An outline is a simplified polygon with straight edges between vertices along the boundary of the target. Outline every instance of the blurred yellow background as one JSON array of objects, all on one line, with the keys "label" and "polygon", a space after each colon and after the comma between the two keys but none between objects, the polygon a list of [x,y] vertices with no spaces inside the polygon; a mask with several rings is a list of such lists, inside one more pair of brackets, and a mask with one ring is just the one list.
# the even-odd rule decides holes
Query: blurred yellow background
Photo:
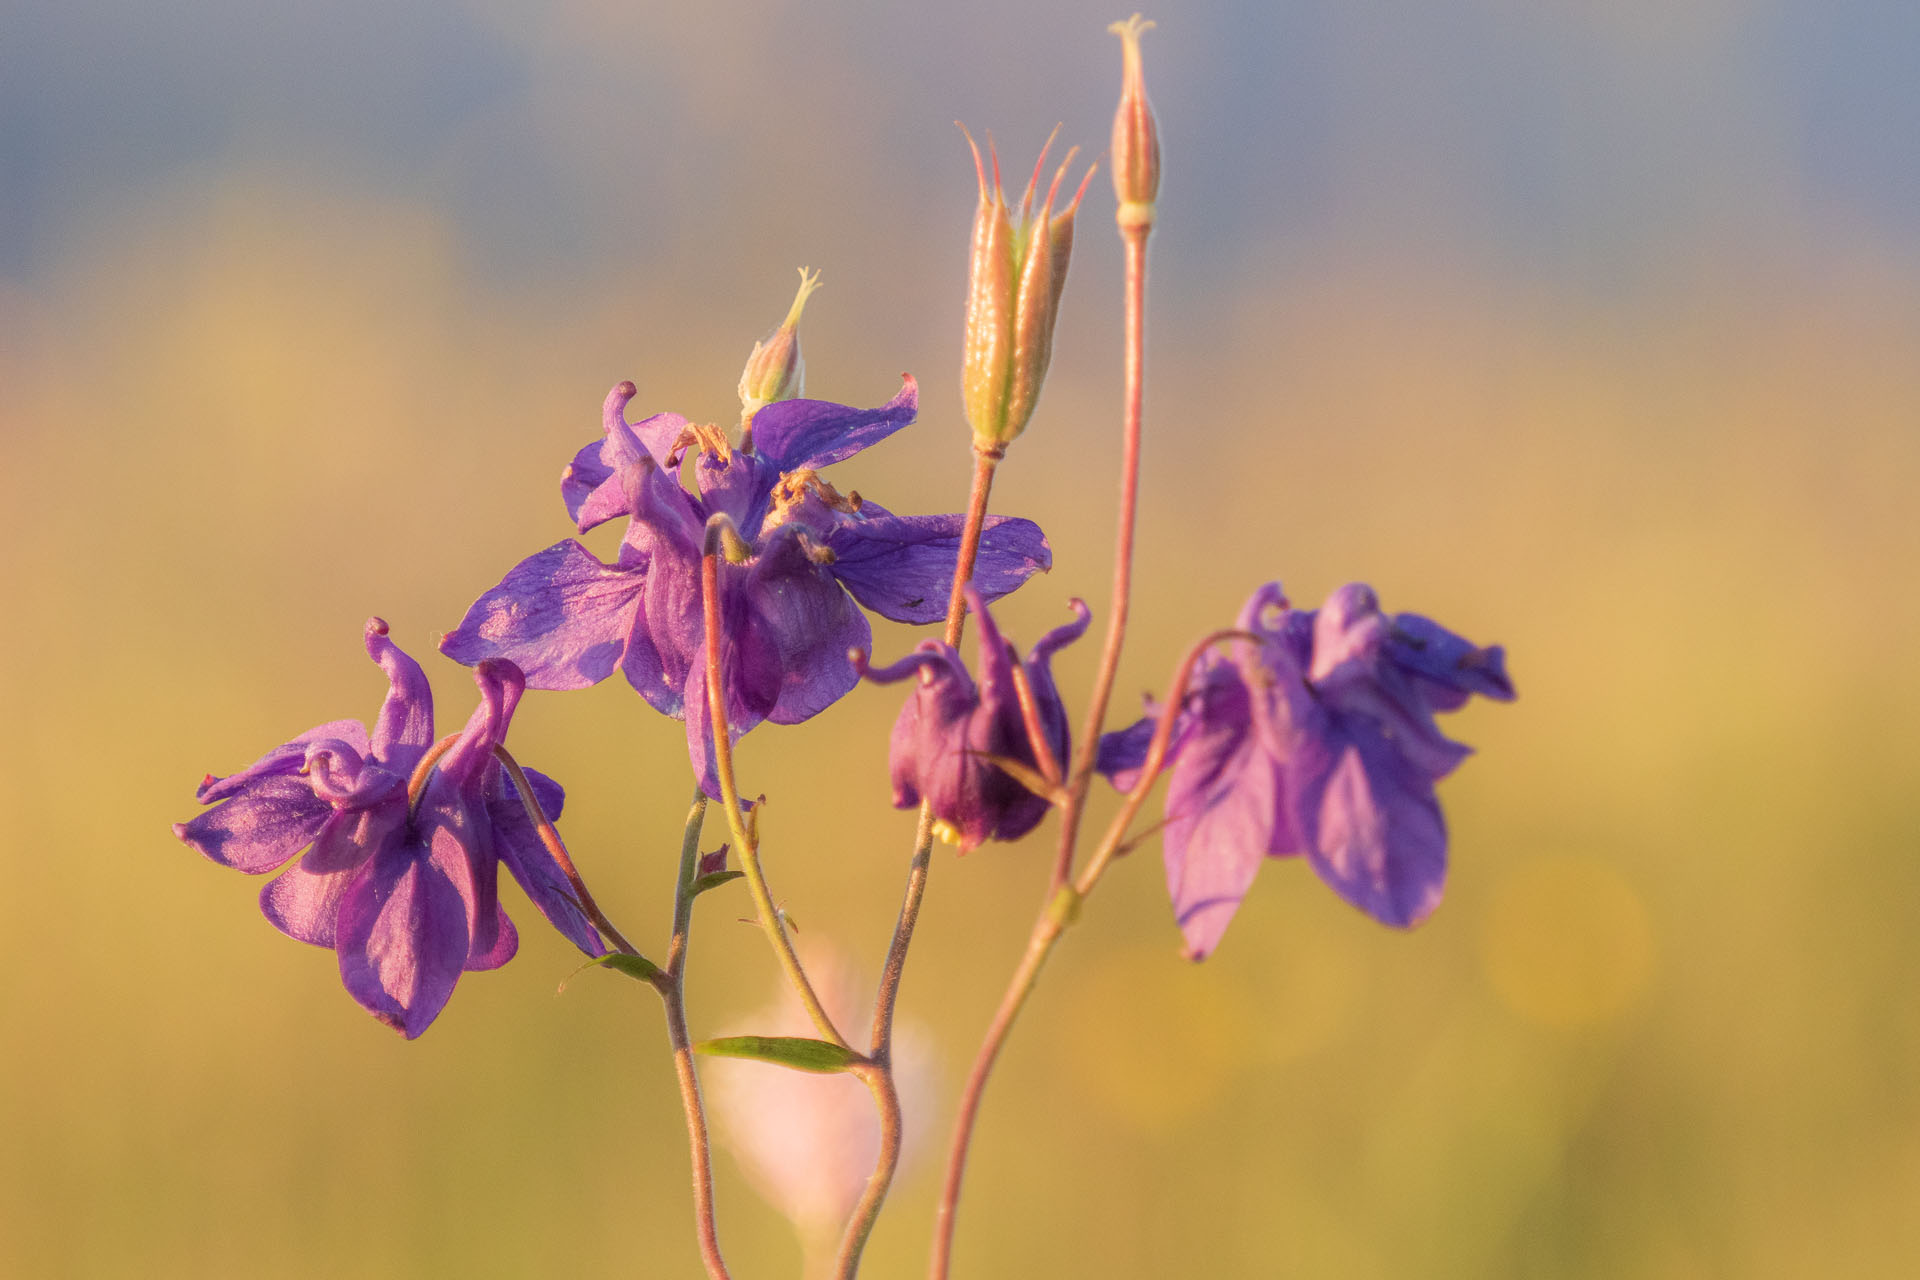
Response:
[{"label": "blurred yellow background", "polygon": [[[1902,1277],[1920,1273],[1920,602],[1920,87],[1920,9],[1816,0],[1289,2],[1173,6],[1144,46],[1167,151],[1154,277],[1138,625],[1121,681],[1129,700],[1269,577],[1309,604],[1349,578],[1509,653],[1521,700],[1452,719],[1479,754],[1443,786],[1455,866],[1440,912],[1408,936],[1372,925],[1292,862],[1269,865],[1213,960],[1181,962],[1154,849],[1117,869],[1048,973],[990,1091],[959,1228],[962,1276]],[[326,954],[279,937],[257,914],[252,883],[173,841],[203,772],[228,773],[311,723],[374,714],[384,685],[358,645],[369,613],[430,666],[447,726],[472,706],[467,673],[431,656],[435,638],[518,558],[569,535],[554,481],[622,377],[646,410],[731,422],[740,362],[787,307],[798,264],[826,273],[803,328],[812,395],[872,405],[918,374],[922,421],[835,477],[901,512],[959,509],[969,465],[956,378],[972,174],[952,119],[994,130],[1016,175],[1051,128],[1100,154],[1119,77],[1109,7],[981,6],[562,4],[129,5],[0,3],[0,1274],[16,1277],[696,1275],[680,1117],[656,1001],[630,982],[590,973],[553,995],[576,958],[509,889],[525,943],[505,971],[469,976],[432,1032],[409,1045],[354,1007]],[[885,740],[897,694],[863,688],[819,721],[746,739],[743,785],[765,792],[769,875],[802,928],[877,968],[897,903],[913,817],[886,809]],[[1048,528],[1057,568],[1007,603],[1002,624],[1029,642],[1078,594],[1104,607],[1118,399],[1118,247],[1104,175],[1089,195],[1041,412],[1003,470],[995,504]],[[523,704],[512,745],[570,790],[563,830],[603,903],[643,947],[662,943],[687,780],[682,734],[618,683]],[[954,1092],[1043,892],[1052,824],[1031,844],[939,857],[903,1000],[943,1064],[928,1148],[942,1149]],[[767,1001],[775,973],[743,901],[703,899],[689,996],[696,1035],[731,1027]],[[722,1156],[721,1235],[739,1276],[794,1274],[797,1244]],[[937,1177],[928,1158],[907,1172],[874,1239],[868,1275],[920,1271]],[[1059,663],[1068,691],[1085,688],[1092,642]],[[878,622],[882,658],[921,637]]]}]

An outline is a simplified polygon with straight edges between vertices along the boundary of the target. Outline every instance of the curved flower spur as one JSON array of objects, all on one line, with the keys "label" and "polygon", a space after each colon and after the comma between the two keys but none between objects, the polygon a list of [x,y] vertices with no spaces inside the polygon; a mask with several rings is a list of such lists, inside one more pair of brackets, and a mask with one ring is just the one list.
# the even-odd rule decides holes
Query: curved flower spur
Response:
[{"label": "curved flower spur", "polygon": [[1055,785],[1070,748],[1068,719],[1051,673],[1051,655],[1086,632],[1091,614],[1082,600],[1071,600],[1076,619],[1045,634],[1024,662],[998,629],[979,592],[969,586],[965,598],[978,623],[980,681],[978,686],[953,647],[937,640],[923,641],[912,654],[885,668],[862,671],[866,678],[881,685],[918,678],[892,730],[889,758],[895,808],[912,808],[927,800],[941,835],[966,853],[985,840],[1016,841],[1030,832],[1043,818],[1051,803],[1001,767],[1001,761],[1023,766]]},{"label": "curved flower spur", "polygon": [[[461,733],[435,747],[431,690],[419,665],[391,641],[384,621],[374,617],[364,628],[368,653],[388,675],[389,690],[371,735],[358,720],[325,723],[275,749],[238,774],[203,780],[196,798],[214,807],[172,829],[180,839],[217,863],[255,875],[288,868],[264,887],[259,900],[267,920],[294,939],[337,950],[343,985],[375,1017],[411,1039],[421,1034],[445,1006],[462,971],[498,968],[516,954],[519,935],[497,900],[498,867],[502,862],[553,926],[590,957],[608,950],[573,894],[570,877],[541,840],[505,767],[494,760],[524,686],[519,670],[504,660],[484,662],[474,671],[482,701]],[[565,794],[553,780],[527,769],[524,773],[548,823],[558,818]]]},{"label": "curved flower spur", "polygon": [[[667,412],[630,424],[624,413],[635,392],[632,382],[616,385],[604,406],[604,440],[581,450],[563,475],[561,496],[581,533],[620,516],[629,520],[616,560],[608,566],[572,538],[526,559],[477,600],[440,649],[462,664],[503,657],[520,666],[531,689],[579,689],[619,671],[653,709],[686,721],[690,757],[709,794],[718,796],[708,723],[700,569],[706,521],[722,513],[734,523],[747,552],[720,566],[727,725],[736,738],[762,722],[798,723],[824,710],[858,682],[847,653],[871,649],[871,628],[859,605],[894,621],[923,624],[943,619],[964,525],[963,515],[901,516],[829,484],[819,472],[892,435],[917,416],[917,386],[908,376],[898,396],[873,410],[799,398],[770,403],[753,414],[750,441],[735,449],[718,430]],[[988,518],[974,577],[987,599],[997,599],[1051,564],[1051,549],[1037,524],[1015,517]],[[681,462],[694,453],[695,493],[679,480]]]}]

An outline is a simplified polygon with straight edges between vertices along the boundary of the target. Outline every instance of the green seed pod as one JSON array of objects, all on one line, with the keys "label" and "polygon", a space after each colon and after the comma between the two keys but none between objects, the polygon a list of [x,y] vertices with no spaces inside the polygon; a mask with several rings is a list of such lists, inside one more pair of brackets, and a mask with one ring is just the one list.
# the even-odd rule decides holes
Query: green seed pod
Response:
[{"label": "green seed pod", "polygon": [[1034,199],[1047,148],[1043,149],[1017,215],[1004,201],[997,158],[989,139],[993,173],[991,188],[977,147],[969,133],[979,188],[979,204],[974,222],[962,380],[963,403],[978,451],[997,455],[1024,429],[1033,412],[1050,362],[1053,332],[1072,247],[1073,221],[1092,170],[1064,210],[1054,213],[1055,200],[1076,152],[1070,151],[1054,177],[1043,204],[1035,211]]}]

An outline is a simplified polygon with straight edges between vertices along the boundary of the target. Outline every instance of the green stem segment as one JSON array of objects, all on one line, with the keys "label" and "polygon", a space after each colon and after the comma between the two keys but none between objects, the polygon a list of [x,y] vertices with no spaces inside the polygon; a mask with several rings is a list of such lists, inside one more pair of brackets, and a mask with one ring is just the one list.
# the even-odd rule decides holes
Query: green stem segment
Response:
[{"label": "green stem segment", "polygon": [[[851,1217],[842,1240],[836,1275],[847,1280],[856,1274],[863,1251],[897,1171],[904,1136],[897,1087],[893,1075],[891,1054],[894,1018],[905,965],[930,870],[934,820],[928,803],[922,802],[902,905],[882,972],[871,1032],[870,1066],[858,1073],[873,1095],[881,1123],[881,1141],[876,1166]],[[1005,448],[976,446],[971,492],[950,596],[944,636],[946,644],[957,646],[963,634],[966,612],[964,589],[972,579],[995,473]]]},{"label": "green stem segment", "polygon": [[703,551],[702,574],[706,667],[706,691],[712,743],[728,826],[761,924],[781,966],[821,1037],[843,1048],[850,1047],[833,1022],[804,971],[786,929],[784,918],[774,903],[759,858],[757,842],[744,819],[732,765],[732,733],[728,722],[720,647],[722,641],[718,567],[724,541],[738,541],[738,534],[725,514],[717,514],[708,521]]},{"label": "green stem segment", "polygon": [[641,954],[605,915],[591,895],[552,823],[545,816],[523,769],[503,745],[495,745],[494,755],[506,769],[527,814],[546,848],[568,880],[577,904],[588,919],[617,950],[629,955]]},{"label": "green stem segment", "polygon": [[[673,931],[665,967],[656,973],[651,982],[662,999],[688,1131],[697,1238],[709,1280],[730,1280],[718,1243],[714,1209],[710,1146],[698,1076],[694,1066],[684,1004],[684,975],[699,854],[699,840],[708,801],[703,790],[696,786],[684,833],[676,885]],[[524,770],[504,746],[496,746],[493,753],[506,770],[530,820],[571,886],[577,906],[620,953],[636,956],[640,953],[599,908],[533,792]],[[439,748],[422,766],[422,773],[443,750]]]},{"label": "green stem segment", "polygon": [[685,829],[676,883],[673,931],[662,976],[655,982],[662,996],[675,1068],[688,1130],[696,1230],[703,1262],[710,1280],[729,1280],[719,1246],[714,1206],[711,1154],[699,1080],[695,1066],[685,1011],[684,981],[699,856],[699,842],[708,800],[703,790],[696,783]]},{"label": "green stem segment", "polygon": [[986,1084],[1007,1037],[1057,940],[1078,915],[1081,900],[1092,890],[1122,842],[1126,823],[1136,814],[1157,772],[1181,693],[1172,694],[1155,740],[1158,750],[1151,772],[1143,772],[1119,820],[1092,857],[1078,884],[1074,884],[1073,865],[1099,741],[1118,668],[1129,615],[1143,415],[1146,242],[1152,226],[1120,221],[1126,263],[1124,425],[1112,596],[1105,639],[1085,719],[1065,783],[1067,794],[1061,809],[1061,836],[1046,903],[1031,933],[1026,950],[989,1027],[963,1091],[936,1217],[929,1277],[944,1280],[949,1276],[958,1202],[973,1133]]}]

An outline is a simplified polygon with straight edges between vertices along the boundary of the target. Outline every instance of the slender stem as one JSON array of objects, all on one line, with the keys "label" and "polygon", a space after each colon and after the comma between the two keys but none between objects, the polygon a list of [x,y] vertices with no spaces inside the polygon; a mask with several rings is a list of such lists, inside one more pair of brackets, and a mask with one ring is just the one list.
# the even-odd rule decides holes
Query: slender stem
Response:
[{"label": "slender stem", "polygon": [[901,1107],[891,1061],[871,1063],[855,1070],[872,1094],[880,1123],[880,1145],[875,1168],[849,1221],[841,1242],[834,1275],[839,1280],[851,1280],[857,1274],[863,1251],[888,1192],[899,1161],[904,1138]]},{"label": "slender stem", "polygon": [[[1084,893],[1073,885],[1073,864],[1100,737],[1119,664],[1129,614],[1143,415],[1146,242],[1152,226],[1120,222],[1126,262],[1124,424],[1112,595],[1105,638],[1084,723],[1066,781],[1059,844],[1047,901],[1029,939],[1028,946],[987,1032],[968,1079],[956,1120],[942,1194],[936,1213],[935,1235],[929,1273],[933,1280],[945,1280],[949,1273],[957,1207],[972,1137],[986,1083],[1006,1039],[1055,943],[1077,914]],[[1087,886],[1095,884],[1121,841],[1118,835],[1104,841]],[[1152,777],[1144,772],[1136,790],[1142,802]],[[1128,820],[1139,807],[1134,802]]]},{"label": "slender stem", "polygon": [[[929,803],[923,802],[919,813],[912,856],[901,908],[882,971],[871,1032],[871,1068],[860,1073],[874,1096],[881,1124],[881,1143],[876,1166],[843,1234],[837,1275],[848,1280],[855,1275],[864,1248],[897,1171],[904,1133],[891,1055],[894,1018],[905,965],[930,870],[933,839],[933,819]],[[944,635],[945,643],[956,647],[962,636],[966,613],[964,589],[972,579],[994,476],[1003,451],[976,451],[969,503],[957,558]]]},{"label": "slender stem", "polygon": [[696,1229],[703,1261],[711,1280],[728,1280],[728,1273],[720,1251],[715,1218],[711,1156],[701,1091],[692,1051],[685,1010],[684,981],[699,853],[699,841],[708,800],[703,789],[696,785],[687,820],[676,883],[673,929],[660,988],[688,1132]]},{"label": "slender stem", "polygon": [[[922,802],[903,902],[882,972],[872,1028],[872,1055],[876,1061],[889,1061],[893,1021],[907,953],[916,924],[930,865],[933,836],[933,821],[929,804]],[[977,452],[968,510],[959,550],[944,634],[946,644],[957,646],[963,633],[965,614],[964,588],[972,578],[994,475],[1001,455]]]},{"label": "slender stem", "polygon": [[1139,775],[1080,877],[1070,891],[1076,902],[1090,894],[1114,857],[1127,846],[1126,833],[1163,769],[1180,711],[1185,702],[1192,675],[1201,655],[1217,643],[1234,639],[1258,641],[1259,637],[1232,628],[1209,633],[1180,659],[1171,680]]},{"label": "slender stem", "polygon": [[1011,664],[1011,674],[1028,742],[1035,753],[1038,770],[1048,783],[1057,789],[1062,783],[1061,767],[1041,721],[1040,710],[1025,663],[1017,661]]},{"label": "slender stem", "polygon": [[[425,753],[410,776],[407,785],[409,823],[416,818],[427,782],[437,763],[461,736],[458,732],[441,738]],[[536,815],[533,820],[538,823],[541,819]]]},{"label": "slender stem", "polygon": [[590,922],[621,952],[631,955],[641,954],[607,917],[594,900],[551,822],[546,817],[523,769],[503,745],[496,745],[493,753],[506,769],[527,814],[548,851],[568,880],[578,906]]},{"label": "slender stem", "polygon": [[962,1093],[935,1221],[933,1251],[929,1274],[935,1280],[945,1280],[949,1273],[958,1201],[969,1152],[970,1140],[988,1078],[1013,1024],[1032,989],[1047,958],[1066,924],[1054,915],[1043,915],[1029,940],[1027,949],[991,1022]]},{"label": "slender stem", "polygon": [[1067,781],[1069,802],[1063,807],[1060,838],[1052,882],[1054,891],[1068,883],[1096,755],[1122,651],[1129,616],[1141,446],[1144,388],[1144,326],[1147,241],[1150,225],[1121,225],[1126,265],[1124,405],[1123,443],[1112,593],[1106,632],[1090,699]]},{"label": "slender stem", "polygon": [[841,1047],[849,1047],[811,985],[788,935],[783,917],[774,903],[760,863],[757,843],[743,819],[733,768],[720,649],[721,639],[718,576],[722,515],[716,515],[709,524],[702,564],[702,583],[705,633],[707,697],[711,736],[727,822],[762,926],[780,964],[821,1036]]},{"label": "slender stem", "polygon": [[982,450],[976,446],[973,480],[949,600],[944,639],[949,646],[957,646],[962,636],[966,612],[964,592],[973,575],[993,478],[1004,449]]},{"label": "slender stem", "polygon": [[[697,1238],[710,1280],[731,1280],[719,1248],[714,1213],[710,1149],[699,1083],[694,1066],[684,1004],[684,971],[690,931],[699,839],[707,804],[704,790],[696,786],[685,829],[676,886],[674,919],[666,966],[651,982],[662,999],[688,1129]],[[568,880],[580,910],[619,952],[636,956],[641,954],[598,907],[550,821],[546,817],[523,769],[503,745],[495,745],[494,754],[506,770],[528,816],[554,860]]]}]

